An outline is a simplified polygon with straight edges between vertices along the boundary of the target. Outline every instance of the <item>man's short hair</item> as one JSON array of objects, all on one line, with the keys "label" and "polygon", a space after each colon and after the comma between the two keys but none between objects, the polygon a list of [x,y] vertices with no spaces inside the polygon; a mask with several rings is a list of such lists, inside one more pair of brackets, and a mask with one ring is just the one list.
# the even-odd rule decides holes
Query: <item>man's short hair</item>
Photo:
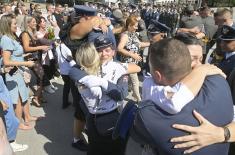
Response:
[{"label": "man's short hair", "polygon": [[225,8],[218,11],[218,16],[221,16],[225,19],[232,19],[232,11],[229,9]]},{"label": "man's short hair", "polygon": [[57,7],[55,8],[62,7],[62,5],[58,3],[54,6]]},{"label": "man's short hair", "polygon": [[205,11],[210,12],[211,10],[208,6],[204,6],[200,8],[199,11]]},{"label": "man's short hair", "polygon": [[157,70],[162,74],[163,74],[168,81],[175,81],[179,80],[189,73],[191,70],[191,59],[189,51],[186,45],[182,42],[176,39],[164,39],[160,41],[152,44],[149,49],[149,59],[153,70]]}]

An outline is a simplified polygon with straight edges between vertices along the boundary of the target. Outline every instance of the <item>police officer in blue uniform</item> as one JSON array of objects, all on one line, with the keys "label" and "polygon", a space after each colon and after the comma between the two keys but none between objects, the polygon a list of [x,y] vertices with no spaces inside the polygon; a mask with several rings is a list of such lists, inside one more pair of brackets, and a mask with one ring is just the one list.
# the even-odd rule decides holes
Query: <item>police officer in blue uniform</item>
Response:
[{"label": "police officer in blue uniform", "polygon": [[146,11],[144,12],[144,16],[143,17],[145,18],[143,18],[145,22],[147,28],[149,26],[152,16],[152,11],[151,4],[146,4]]},{"label": "police officer in blue uniform", "polygon": [[[93,107],[93,111],[91,114],[91,109],[89,109],[89,113],[83,101],[80,103],[82,108],[85,113],[87,122],[88,134],[89,142],[88,155],[124,155],[125,153],[126,140],[116,139],[118,140],[112,140],[112,131],[119,115],[118,108],[119,104],[111,104],[106,104],[107,107],[100,108],[98,107]],[[127,96],[128,92],[127,88],[128,82],[125,77],[118,78],[117,84],[115,84],[109,80],[107,90],[105,90],[105,94],[111,98],[102,102],[113,102],[117,103],[118,101],[122,101]],[[101,51],[113,46],[112,42],[107,38],[103,37],[99,37],[94,40],[94,45],[96,46],[97,50]],[[72,79],[76,81],[80,81],[84,77],[87,75],[78,66],[72,68],[69,74]],[[110,74],[109,69],[117,67],[117,65],[110,67],[106,63],[103,65],[107,65],[104,69],[102,66],[102,71],[101,75],[104,76]],[[111,73],[114,78],[120,76],[120,73],[114,73],[116,74]],[[95,77],[101,79],[106,80],[102,78]],[[102,73],[106,71],[106,73]],[[97,82],[100,84],[102,83]]]},{"label": "police officer in blue uniform", "polygon": [[224,51],[225,58],[219,63],[218,67],[228,76],[229,76],[231,72],[235,67],[235,27],[231,27],[231,26],[224,25],[222,28],[221,34],[222,34],[220,38],[218,39],[221,39],[221,45],[222,51]]},{"label": "police officer in blue uniform", "polygon": [[[65,44],[72,52],[73,58],[69,58],[69,60],[72,60],[75,56],[76,51],[80,46],[83,43],[87,41],[87,37],[89,33],[93,30],[93,26],[98,24],[91,21],[91,19],[97,19],[94,21],[101,21],[96,15],[96,9],[83,5],[75,5],[74,8],[74,12],[70,15],[70,20],[64,28],[60,33],[60,38]],[[79,102],[81,101],[81,97],[74,82],[70,76],[71,80],[71,90],[75,107],[75,112],[74,117],[75,115],[74,126],[74,140],[73,138],[72,146],[82,151],[86,151],[87,150],[87,146],[83,139],[81,138],[82,134],[81,133],[84,127],[85,123],[85,117],[84,113],[81,108]],[[82,18],[85,17],[87,18]]]},{"label": "police officer in blue uniform", "polygon": [[[168,37],[168,35],[171,29],[164,24],[161,23],[155,20],[152,20],[150,25],[149,26],[147,31],[149,39],[151,44],[155,42],[157,42],[164,38]],[[146,73],[149,73],[150,72],[148,63],[149,61],[148,52],[148,48],[146,48],[143,53],[144,60],[143,58],[145,65],[144,64]]]},{"label": "police officer in blue uniform", "polygon": [[159,16],[160,16],[160,12],[158,10],[156,5],[154,5],[153,8],[152,16],[151,19],[154,20],[158,20]]}]

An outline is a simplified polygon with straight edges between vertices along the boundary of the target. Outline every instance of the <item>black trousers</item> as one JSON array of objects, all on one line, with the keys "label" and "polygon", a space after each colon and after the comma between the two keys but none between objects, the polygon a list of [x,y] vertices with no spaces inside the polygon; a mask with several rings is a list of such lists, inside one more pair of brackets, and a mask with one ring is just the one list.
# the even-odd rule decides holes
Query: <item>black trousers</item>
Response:
[{"label": "black trousers", "polygon": [[70,86],[73,99],[73,104],[75,107],[75,111],[74,116],[75,118],[84,122],[85,122],[85,115],[81,107],[81,104],[80,104],[82,101],[82,99],[77,87],[76,86],[74,81],[70,79]]},{"label": "black trousers", "polygon": [[[49,80],[51,80],[53,77],[56,71],[56,68],[54,63],[50,63],[49,67],[48,65],[43,65],[43,68],[46,75]],[[51,61],[53,62],[52,59]]]},{"label": "black trousers", "polygon": [[[125,153],[126,146],[127,142],[127,140],[119,139],[113,140],[112,137],[112,133],[109,134],[104,136],[98,133],[95,123],[95,119],[94,115],[90,114],[89,113],[87,120],[88,138],[88,140],[89,142],[87,155],[124,155]],[[105,117],[105,115],[104,115],[100,117]]]},{"label": "black trousers", "polygon": [[68,75],[61,75],[64,82],[63,93],[63,105],[68,105],[69,103],[68,104],[69,99],[69,95],[71,87],[71,83],[72,81]]},{"label": "black trousers", "polygon": [[54,74],[51,69],[51,67],[47,65],[44,65],[42,66],[44,71],[43,81],[41,82],[43,82],[43,86],[49,86],[50,85],[50,81],[53,77],[53,73]]}]

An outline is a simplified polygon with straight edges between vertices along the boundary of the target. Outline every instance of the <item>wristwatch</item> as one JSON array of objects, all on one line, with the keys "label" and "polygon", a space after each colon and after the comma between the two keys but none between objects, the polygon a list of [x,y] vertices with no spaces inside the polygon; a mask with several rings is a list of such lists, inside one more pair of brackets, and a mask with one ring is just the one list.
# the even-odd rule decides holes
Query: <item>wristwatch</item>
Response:
[{"label": "wristwatch", "polygon": [[224,142],[228,142],[228,140],[229,140],[231,136],[230,131],[228,128],[229,127],[223,127],[224,131],[224,138],[225,138]]}]

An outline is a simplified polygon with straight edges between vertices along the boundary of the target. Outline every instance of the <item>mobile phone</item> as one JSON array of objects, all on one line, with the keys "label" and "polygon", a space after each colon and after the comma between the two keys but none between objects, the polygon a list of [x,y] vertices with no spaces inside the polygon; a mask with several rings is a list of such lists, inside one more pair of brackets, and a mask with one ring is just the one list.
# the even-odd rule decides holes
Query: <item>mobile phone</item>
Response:
[{"label": "mobile phone", "polygon": [[9,71],[9,75],[12,76],[18,69],[15,65],[14,68],[13,68]]}]

